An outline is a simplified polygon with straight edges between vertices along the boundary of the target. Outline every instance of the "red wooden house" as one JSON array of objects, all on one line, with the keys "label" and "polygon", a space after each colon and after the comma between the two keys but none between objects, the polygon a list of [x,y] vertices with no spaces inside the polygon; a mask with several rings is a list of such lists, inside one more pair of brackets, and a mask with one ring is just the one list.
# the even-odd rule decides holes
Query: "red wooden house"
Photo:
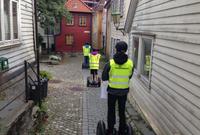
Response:
[{"label": "red wooden house", "polygon": [[61,22],[61,29],[60,34],[59,34],[55,37],[56,51],[61,52],[81,52],[82,50],[82,46],[87,42],[91,44],[92,24],[92,12],[91,8],[86,5],[85,3],[80,0],[68,0],[66,3],[66,7],[70,12],[72,16],[72,20],[68,21],[63,17],[62,21]]}]

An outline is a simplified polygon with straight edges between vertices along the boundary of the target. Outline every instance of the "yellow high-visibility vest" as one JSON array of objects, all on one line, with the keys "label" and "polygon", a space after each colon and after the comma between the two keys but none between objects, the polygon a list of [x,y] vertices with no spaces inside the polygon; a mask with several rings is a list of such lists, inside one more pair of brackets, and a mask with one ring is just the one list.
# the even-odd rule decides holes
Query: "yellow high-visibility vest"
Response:
[{"label": "yellow high-visibility vest", "polygon": [[129,77],[131,76],[134,65],[135,64],[131,61],[133,60],[128,59],[127,62],[121,65],[115,63],[115,62],[112,58],[110,61],[109,81],[109,87],[119,89],[124,89],[129,88],[129,79],[130,81]]},{"label": "yellow high-visibility vest", "polygon": [[89,56],[91,48],[90,46],[87,47],[83,46],[83,55],[85,56]]},{"label": "yellow high-visibility vest", "polygon": [[150,71],[150,67],[151,57],[150,55],[146,55],[145,57],[146,61],[145,62],[145,66],[144,70],[146,71]]},{"label": "yellow high-visibility vest", "polygon": [[90,69],[99,69],[99,63],[101,55],[99,54],[94,55],[90,54],[89,55],[89,63]]}]

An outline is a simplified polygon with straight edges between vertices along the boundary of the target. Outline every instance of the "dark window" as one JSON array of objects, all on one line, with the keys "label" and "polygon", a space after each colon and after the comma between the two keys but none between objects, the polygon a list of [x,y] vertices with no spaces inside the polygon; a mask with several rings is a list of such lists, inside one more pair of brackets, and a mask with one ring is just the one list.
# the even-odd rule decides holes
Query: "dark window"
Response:
[{"label": "dark window", "polygon": [[71,19],[66,19],[66,24],[69,25],[74,25],[74,16],[72,15]]},{"label": "dark window", "polygon": [[13,22],[13,38],[16,39],[18,38],[18,16],[17,13],[18,15],[17,7],[17,3],[16,2],[12,2],[12,8]]},{"label": "dark window", "polygon": [[79,16],[79,26],[86,26],[87,20],[86,16]]},{"label": "dark window", "polygon": [[10,22],[10,0],[4,0],[4,21],[5,35],[5,40],[10,40],[11,38],[11,32],[10,25],[11,27]]}]

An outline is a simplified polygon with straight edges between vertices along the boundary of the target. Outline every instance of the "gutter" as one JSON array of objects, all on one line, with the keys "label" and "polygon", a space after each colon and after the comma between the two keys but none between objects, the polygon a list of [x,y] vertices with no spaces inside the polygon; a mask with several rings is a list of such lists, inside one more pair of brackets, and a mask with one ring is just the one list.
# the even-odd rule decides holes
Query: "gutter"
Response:
[{"label": "gutter", "polygon": [[127,15],[127,19],[126,19],[124,28],[125,32],[129,33],[131,30],[132,25],[135,14],[136,8],[137,8],[138,0],[131,0],[129,7],[129,9]]}]

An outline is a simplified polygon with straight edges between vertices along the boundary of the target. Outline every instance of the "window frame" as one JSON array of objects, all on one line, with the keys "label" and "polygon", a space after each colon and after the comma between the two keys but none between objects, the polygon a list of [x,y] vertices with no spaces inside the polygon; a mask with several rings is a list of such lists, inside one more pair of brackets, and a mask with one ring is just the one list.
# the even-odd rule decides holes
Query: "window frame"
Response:
[{"label": "window frame", "polygon": [[[154,45],[155,37],[152,35],[135,34],[132,34],[131,38],[133,39],[135,37],[139,38],[138,56],[137,65],[136,69],[135,67],[134,70],[134,75],[138,77],[137,78],[141,80],[147,87],[148,85],[149,91],[151,88],[151,82],[152,70],[153,62],[152,64],[153,60],[153,55]],[[142,56],[144,53],[144,48],[143,39],[150,39],[152,41],[151,44],[151,53],[150,51],[151,58],[150,65],[151,63],[151,68],[149,72],[149,76],[147,77],[143,75],[142,71],[143,65]],[[133,45],[133,40],[132,43]]]},{"label": "window frame", "polygon": [[72,22],[74,23],[70,24],[67,22],[67,17],[66,20],[66,25],[69,26],[74,26],[75,24],[75,16],[74,15],[70,15],[72,16],[72,20],[74,20]]},{"label": "window frame", "polygon": [[[79,20],[78,18],[79,21],[78,22],[80,27],[87,27],[87,16],[85,15],[79,15]],[[80,22],[81,19],[82,21],[82,17],[85,17],[85,25],[81,25]]]},{"label": "window frame", "polygon": [[[10,34],[11,38],[8,40],[5,39],[5,34],[4,19],[4,1],[1,0],[0,3],[1,1],[0,7],[1,5],[0,9],[1,13],[0,11],[1,17],[0,15],[1,19],[1,23],[2,21],[0,28],[1,26],[1,31],[0,31],[2,34],[2,40],[0,40],[0,49],[6,47],[8,47],[18,45],[20,44],[21,35],[20,26],[21,25],[20,22],[20,16],[21,12],[20,7],[21,9],[20,4],[20,0],[11,0],[9,1],[10,7],[9,6],[10,10],[9,8],[10,15],[9,13],[10,17]],[[18,38],[14,39],[13,18],[13,14],[12,10],[13,8],[13,4],[12,4],[13,2],[17,4],[17,24]]]},{"label": "window frame", "polygon": [[[65,37],[65,46],[74,46],[74,42],[75,42],[74,38],[74,34],[66,34]],[[67,44],[67,36],[72,36],[73,37],[73,41],[72,44]]]}]

